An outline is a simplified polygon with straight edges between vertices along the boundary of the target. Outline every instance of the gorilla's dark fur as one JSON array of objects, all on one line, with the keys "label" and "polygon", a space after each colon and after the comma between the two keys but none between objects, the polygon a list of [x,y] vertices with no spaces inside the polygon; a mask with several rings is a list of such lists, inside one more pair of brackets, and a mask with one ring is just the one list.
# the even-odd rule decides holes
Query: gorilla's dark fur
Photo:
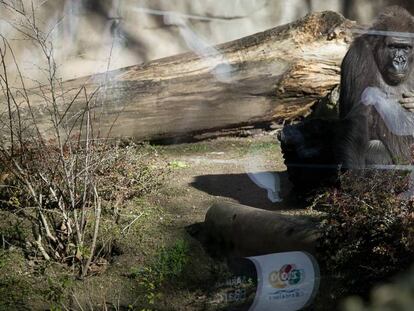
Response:
[{"label": "gorilla's dark fur", "polygon": [[337,172],[336,161],[336,157],[333,152],[335,149],[335,144],[338,134],[331,129],[335,128],[338,121],[311,119],[298,124],[285,126],[278,136],[281,143],[281,147],[285,160],[285,164],[288,169],[289,178],[298,190],[309,190],[315,187],[335,182]]},{"label": "gorilla's dark fur", "polygon": [[[392,133],[374,107],[365,105],[361,101],[361,95],[367,87],[375,87],[381,90],[388,97],[400,102],[406,94],[414,91],[413,67],[414,61],[414,38],[409,35],[414,33],[414,19],[409,12],[402,8],[393,6],[386,9],[381,13],[368,32],[356,38],[350,47],[342,63],[338,120],[307,120],[300,124],[285,127],[280,134],[279,138],[291,181],[298,187],[317,186],[320,182],[329,181],[335,176],[336,167],[351,168],[363,168],[371,164],[390,164],[410,162],[411,153],[410,148],[414,141],[412,136],[397,136]],[[314,163],[314,170],[308,167]]]}]

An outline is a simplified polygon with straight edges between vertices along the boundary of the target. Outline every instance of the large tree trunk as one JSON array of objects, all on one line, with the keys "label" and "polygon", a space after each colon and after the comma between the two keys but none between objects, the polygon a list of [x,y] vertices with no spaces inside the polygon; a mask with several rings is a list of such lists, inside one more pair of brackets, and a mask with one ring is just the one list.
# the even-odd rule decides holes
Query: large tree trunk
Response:
[{"label": "large tree trunk", "polygon": [[[63,83],[66,103],[70,102],[84,85],[89,96],[97,89],[93,102],[102,136],[110,131],[110,137],[132,137],[138,140],[154,140],[201,133],[258,124],[264,124],[274,121],[295,118],[306,115],[314,103],[333,89],[339,82],[340,63],[347,49],[353,23],[334,12],[323,12],[309,15],[294,23],[279,27],[206,50],[195,53],[188,53],[154,61],[147,64],[134,66],[91,77],[72,80]],[[37,89],[31,90],[31,105],[36,109],[44,105],[45,97],[50,98],[47,88],[41,91]],[[76,99],[67,116],[73,115],[82,110],[85,104],[83,92]],[[43,130],[50,128],[49,116],[41,110],[36,112],[36,117]]]}]

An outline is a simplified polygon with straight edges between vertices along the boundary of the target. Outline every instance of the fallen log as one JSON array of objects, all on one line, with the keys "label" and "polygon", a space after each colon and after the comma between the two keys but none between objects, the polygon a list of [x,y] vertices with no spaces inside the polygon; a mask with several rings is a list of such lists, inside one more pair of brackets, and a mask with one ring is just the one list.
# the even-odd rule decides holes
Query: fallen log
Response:
[{"label": "fallen log", "polygon": [[63,112],[72,103],[66,115],[69,121],[76,118],[76,114],[83,110],[87,100],[94,98],[90,103],[95,110],[101,134],[113,137],[132,137],[137,140],[156,140],[203,133],[232,128],[240,128],[251,125],[261,125],[276,121],[296,118],[308,114],[312,105],[331,91],[339,82],[340,63],[348,47],[351,27],[355,25],[335,12],[313,13],[298,21],[212,48],[198,54],[191,52],[101,74],[67,81],[62,84],[62,95],[51,97],[50,88],[31,89],[29,93],[30,102],[40,129],[46,132],[52,127],[45,102],[55,100]]},{"label": "fallen log", "polygon": [[316,240],[319,236],[318,227],[320,219],[315,216],[297,216],[284,215],[279,212],[269,211],[238,204],[226,202],[221,202],[213,205],[208,211],[206,215],[203,230],[206,237],[207,247],[216,248],[214,251],[222,252],[227,255],[242,257],[262,255],[279,252],[298,251],[305,251],[315,255]]}]

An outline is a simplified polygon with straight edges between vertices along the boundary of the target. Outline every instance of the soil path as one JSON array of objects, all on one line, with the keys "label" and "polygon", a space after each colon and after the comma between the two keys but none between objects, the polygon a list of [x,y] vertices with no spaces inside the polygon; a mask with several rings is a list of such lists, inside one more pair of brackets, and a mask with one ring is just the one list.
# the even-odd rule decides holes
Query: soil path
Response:
[{"label": "soil path", "polygon": [[297,207],[290,205],[291,200],[282,200],[282,202],[272,202],[269,197],[267,188],[272,187],[271,176],[275,177],[276,183],[274,190],[279,189],[281,198],[285,198],[290,191],[291,187],[286,174],[286,170],[281,153],[279,144],[274,133],[251,138],[224,138],[190,144],[156,147],[157,152],[167,163],[171,170],[163,193],[157,196],[157,203],[170,213],[183,225],[189,225],[193,223],[203,221],[207,209],[216,200],[227,200],[254,207],[271,210],[287,210],[296,209]]}]

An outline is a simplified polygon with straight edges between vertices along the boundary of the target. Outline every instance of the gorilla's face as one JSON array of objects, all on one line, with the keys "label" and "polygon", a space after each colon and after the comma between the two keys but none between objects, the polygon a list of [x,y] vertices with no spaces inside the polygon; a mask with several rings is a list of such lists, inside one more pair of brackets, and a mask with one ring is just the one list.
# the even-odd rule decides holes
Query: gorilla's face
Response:
[{"label": "gorilla's face", "polygon": [[413,48],[413,40],[409,38],[397,37],[390,37],[388,36],[381,40],[381,43],[376,45],[374,53],[376,62],[383,78],[386,83],[390,85],[398,85],[407,80],[411,72],[414,57]]}]

